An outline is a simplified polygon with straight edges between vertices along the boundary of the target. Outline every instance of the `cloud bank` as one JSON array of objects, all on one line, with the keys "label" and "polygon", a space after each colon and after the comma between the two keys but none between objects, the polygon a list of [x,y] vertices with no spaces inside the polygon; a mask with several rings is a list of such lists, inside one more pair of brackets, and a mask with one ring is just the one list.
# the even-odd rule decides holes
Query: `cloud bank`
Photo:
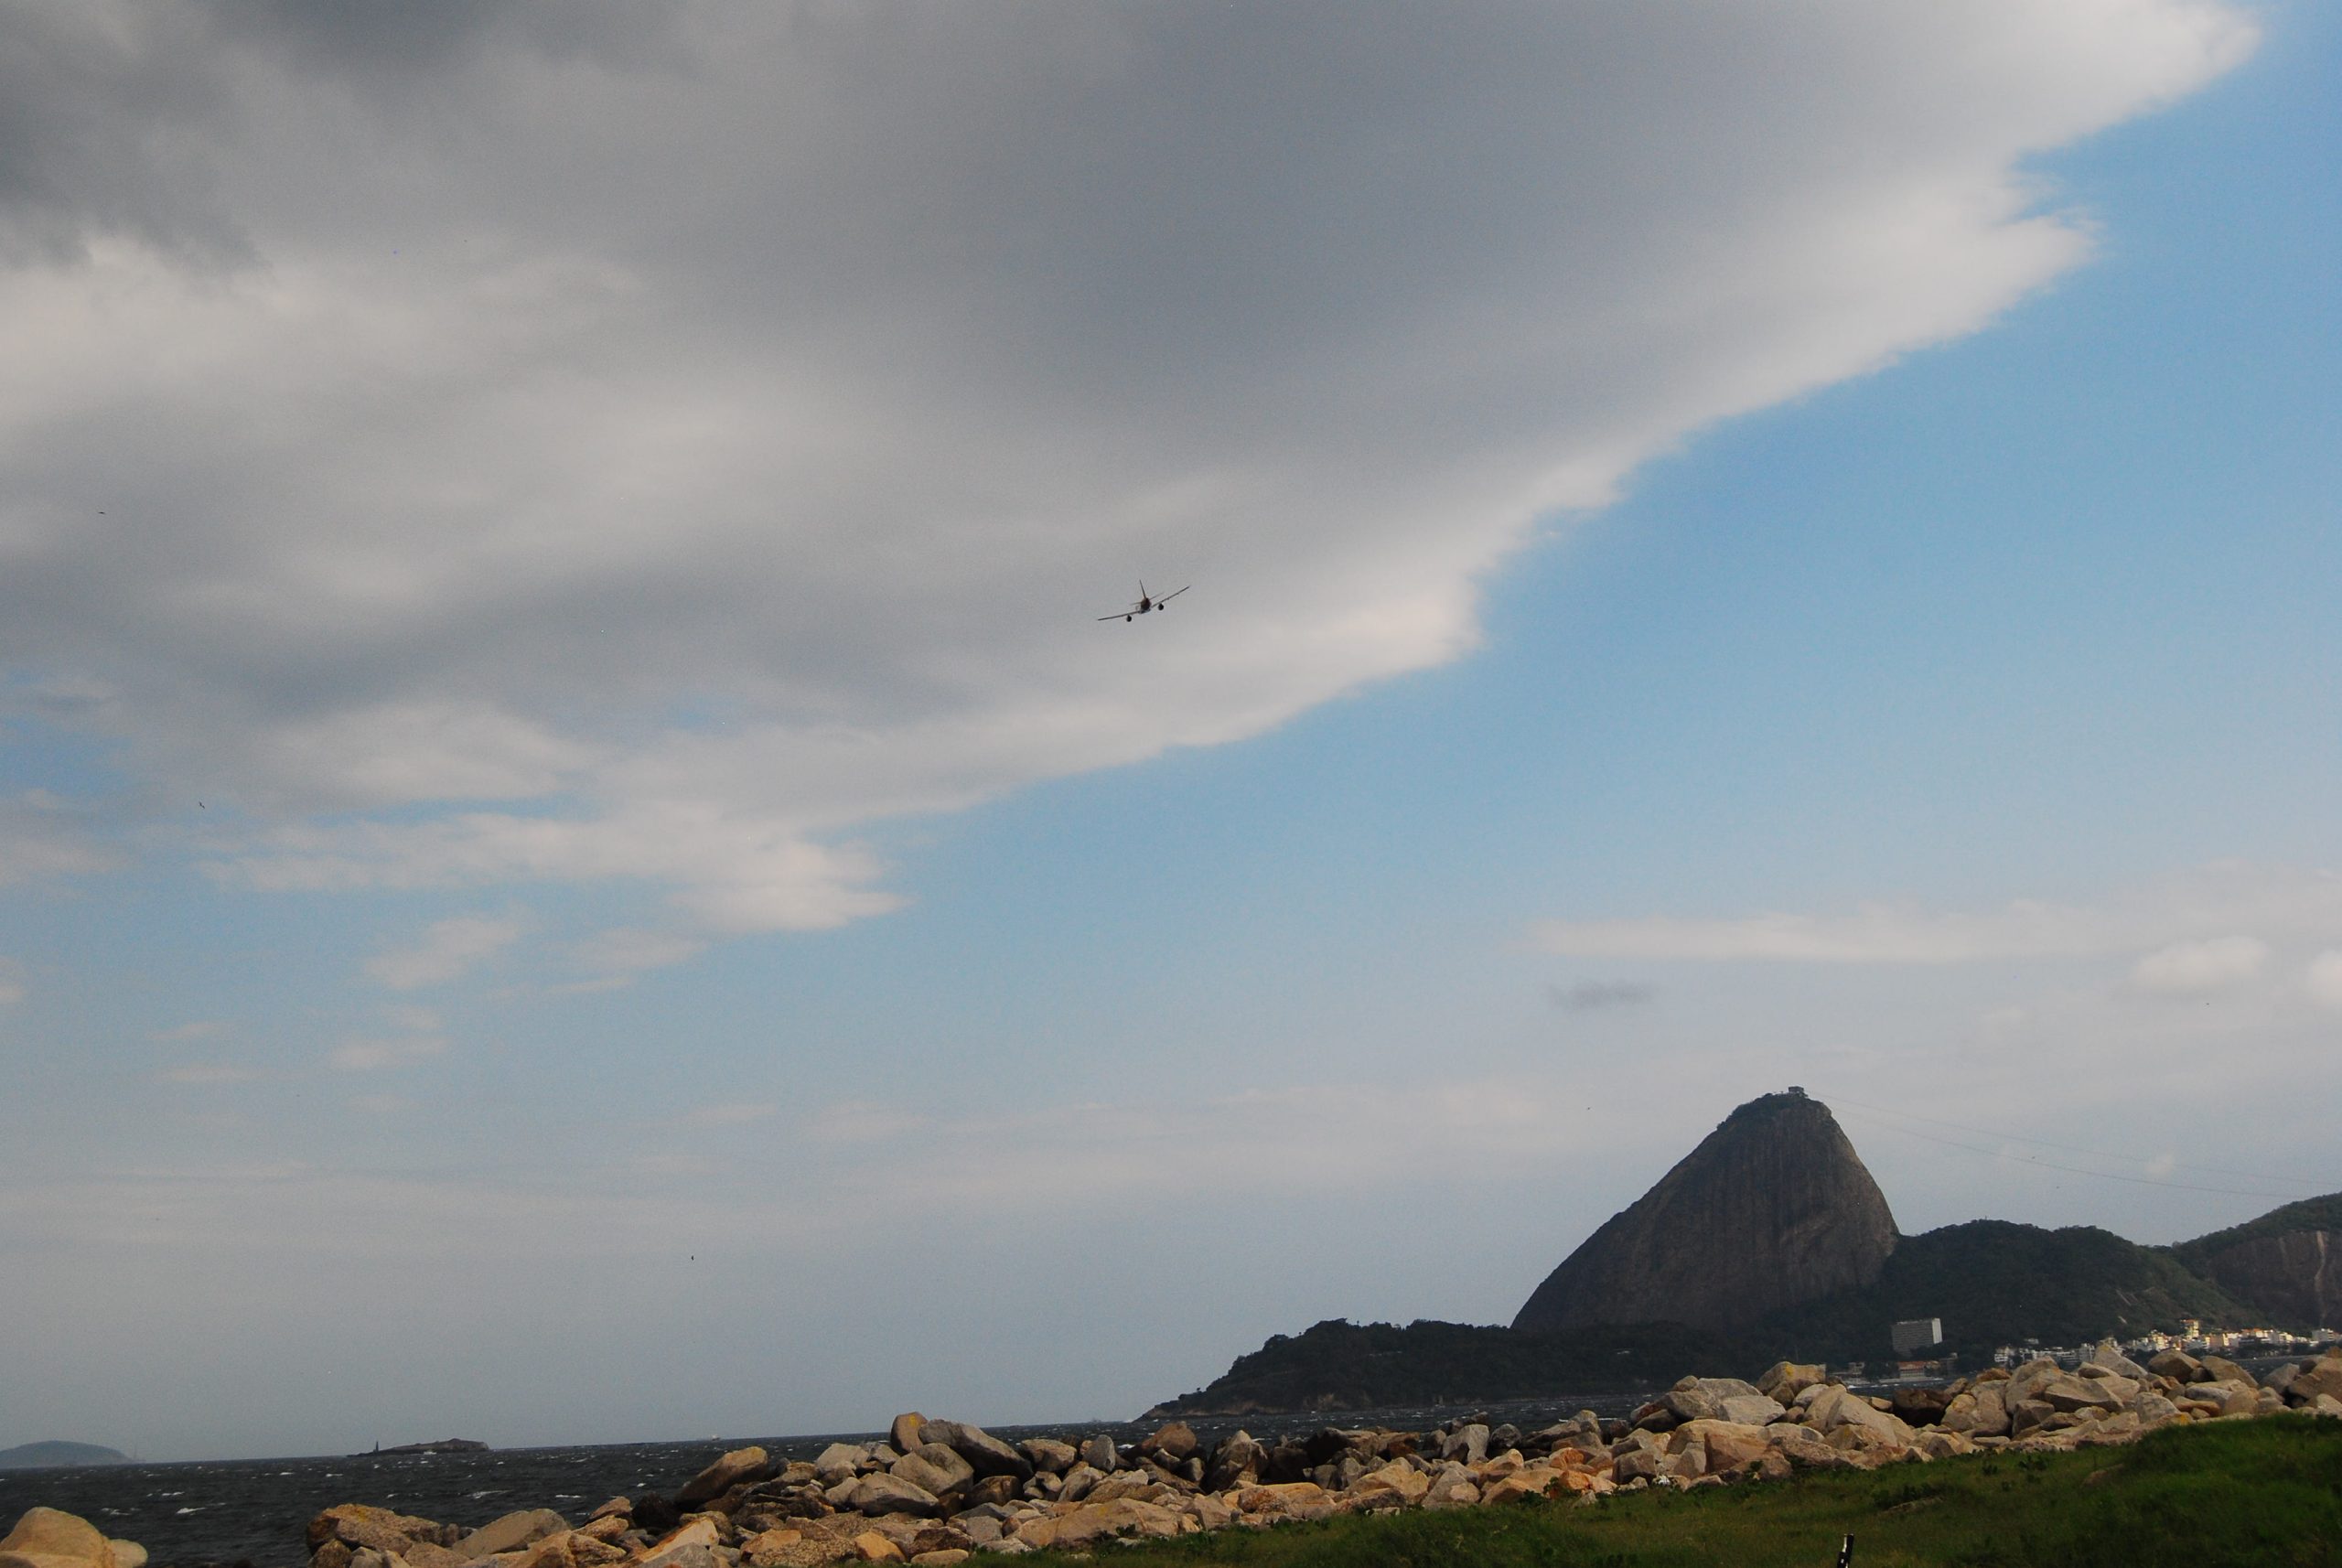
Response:
[{"label": "cloud bank", "polygon": [[[1040,779],[1255,735],[1324,700],[1473,648],[1477,585],[1547,517],[1604,503],[1635,467],[1712,422],[1791,398],[1977,328],[2086,254],[2086,220],[2047,205],[2025,160],[2196,88],[2251,48],[2249,21],[2196,0],[1990,1],[1890,11],[1862,4],[1224,7],[567,5],[545,12],[109,3],[8,9],[0,81],[0,662],[10,712],[102,738],[155,799],[206,800],[205,864],[239,886],[319,889],[618,881],[666,889],[701,932],[822,929],[900,902],[857,832],[888,817],[948,811]],[[1939,952],[1976,938],[1918,927],[1862,932],[1781,929],[1752,940],[1818,957],[1849,941]],[[94,852],[0,826],[0,876],[95,869]],[[1098,626],[1139,579],[1197,583],[1176,615]]]}]

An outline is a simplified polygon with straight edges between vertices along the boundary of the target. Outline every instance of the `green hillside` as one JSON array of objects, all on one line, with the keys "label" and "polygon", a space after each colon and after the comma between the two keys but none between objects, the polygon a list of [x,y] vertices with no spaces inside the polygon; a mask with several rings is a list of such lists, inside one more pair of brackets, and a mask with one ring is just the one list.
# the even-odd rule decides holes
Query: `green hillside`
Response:
[{"label": "green hillside", "polygon": [[2190,1271],[2171,1254],[2089,1226],[2049,1230],[2005,1221],[1978,1220],[1903,1239],[1876,1283],[1774,1316],[1755,1337],[1791,1359],[1870,1361],[1890,1355],[1889,1326],[1899,1319],[1940,1317],[1948,1348],[1972,1359],[1997,1346],[2034,1338],[2048,1344],[2073,1344],[2110,1336],[2125,1339],[2154,1329],[2172,1330],[2190,1316],[2209,1323],[2240,1322],[2250,1316],[2215,1284]]},{"label": "green hillside", "polygon": [[1736,1363],[1744,1352],[1721,1337],[1676,1325],[1642,1325],[1541,1333],[1433,1321],[1401,1326],[1327,1320],[1295,1337],[1275,1336],[1206,1388],[1157,1407],[1165,1413],[1247,1413],[1268,1411],[1357,1410],[1629,1391],[1672,1382],[1689,1368]]},{"label": "green hillside", "polygon": [[2175,1245],[2169,1251],[2192,1269],[2202,1271],[2212,1257],[2240,1243],[2266,1237],[2309,1230],[2342,1231],[2342,1192],[2287,1204],[2246,1223]]}]

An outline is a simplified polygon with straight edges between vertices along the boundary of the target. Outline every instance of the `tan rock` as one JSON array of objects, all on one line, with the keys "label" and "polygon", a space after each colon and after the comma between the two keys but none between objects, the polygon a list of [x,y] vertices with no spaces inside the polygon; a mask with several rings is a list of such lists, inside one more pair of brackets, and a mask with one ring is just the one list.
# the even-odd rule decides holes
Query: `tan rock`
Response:
[{"label": "tan rock", "polygon": [[1528,1498],[1545,1498],[1563,1488],[1564,1478],[1563,1472],[1548,1465],[1527,1465],[1497,1479],[1482,1489],[1482,1503],[1490,1506]]},{"label": "tan rock", "polygon": [[938,1496],[915,1484],[884,1472],[863,1477],[854,1482],[845,1499],[848,1506],[868,1517],[894,1513],[930,1516],[938,1512]]},{"label": "tan rock", "polygon": [[1914,1434],[1912,1429],[1893,1414],[1876,1408],[1871,1402],[1839,1386],[1827,1389],[1807,1405],[1804,1423],[1822,1434],[1825,1438],[1842,1427],[1852,1426],[1869,1431],[1898,1445],[1908,1447]]},{"label": "tan rock", "polygon": [[870,1461],[870,1452],[862,1446],[842,1443],[833,1443],[825,1447],[813,1462],[818,1478],[827,1487],[854,1477]]},{"label": "tan rock", "polygon": [[1295,1482],[1242,1487],[1232,1501],[1243,1513],[1291,1518],[1322,1517],[1332,1509],[1333,1498],[1315,1482]]},{"label": "tan rock", "polygon": [[939,1444],[919,1445],[896,1461],[888,1473],[938,1498],[948,1492],[964,1489],[974,1481],[974,1469],[951,1447]]},{"label": "tan rock", "polygon": [[2034,1397],[2061,1412],[2075,1412],[2089,1409],[2111,1409],[2118,1408],[2138,1391],[2138,1384],[2111,1375],[2103,1377],[2059,1376],[2040,1386]]},{"label": "tan rock", "polygon": [[1101,1503],[1083,1503],[1063,1513],[1028,1521],[1019,1526],[1016,1538],[1034,1547],[1076,1548],[1102,1538],[1128,1535],[1167,1537],[1181,1533],[1180,1515],[1167,1508],[1129,1498],[1122,1498]]},{"label": "tan rock", "polygon": [[889,1430],[889,1443],[899,1453],[908,1454],[920,1445],[923,1442],[922,1434],[927,1419],[920,1413],[913,1412],[899,1414],[893,1419]]},{"label": "tan rock", "polygon": [[306,1541],[313,1550],[336,1538],[353,1547],[364,1547],[386,1553],[404,1553],[409,1545],[421,1541],[443,1546],[461,1534],[441,1523],[418,1517],[401,1515],[385,1509],[353,1503],[328,1508],[311,1520],[306,1528]]},{"label": "tan rock", "polygon": [[1678,1429],[1678,1437],[1687,1443],[1698,1443],[1703,1449],[1703,1472],[1721,1473],[1735,1471],[1771,1451],[1767,1426],[1717,1420],[1692,1422]]},{"label": "tan rock", "polygon": [[1352,1488],[1353,1492],[1364,1495],[1389,1493],[1396,1496],[1405,1504],[1418,1503],[1431,1487],[1430,1477],[1402,1460],[1395,1460],[1361,1477]]},{"label": "tan rock", "polygon": [[561,1515],[549,1509],[539,1509],[509,1513],[459,1539],[452,1548],[459,1558],[469,1561],[526,1546],[570,1528]]},{"label": "tan rock", "polygon": [[1141,1444],[1142,1453],[1175,1463],[1195,1455],[1199,1442],[1192,1428],[1183,1422],[1173,1421],[1163,1425]]},{"label": "tan rock", "polygon": [[767,1477],[772,1470],[767,1451],[760,1446],[749,1446],[727,1452],[680,1488],[672,1500],[682,1509],[717,1498],[736,1486]]},{"label": "tan rock", "polygon": [[329,1540],[316,1549],[311,1557],[310,1568],[349,1568],[352,1556],[352,1549],[345,1542],[336,1540]]},{"label": "tan rock", "polygon": [[758,1532],[743,1540],[739,1547],[743,1560],[756,1568],[781,1568],[790,1562],[789,1550],[805,1541],[804,1531],[796,1528],[778,1527]]},{"label": "tan rock", "polygon": [[1805,1389],[1826,1382],[1826,1369],[1819,1364],[1803,1364],[1782,1360],[1776,1363],[1756,1380],[1755,1386],[1759,1392],[1785,1405],[1793,1402]]},{"label": "tan rock", "polygon": [[866,1563],[905,1562],[906,1558],[899,1546],[886,1536],[876,1530],[866,1530],[854,1538],[853,1546],[857,1559]]},{"label": "tan rock", "polygon": [[2197,1380],[2206,1375],[2200,1362],[2180,1350],[2171,1348],[2153,1357],[2147,1364],[2148,1369],[2157,1375],[2170,1378],[2182,1385]]},{"label": "tan rock", "polygon": [[[2219,1415],[2251,1415],[2258,1409],[2260,1390],[2254,1382],[2224,1380],[2191,1384],[2179,1396],[2186,1401],[2217,1403]],[[2216,1359],[2207,1358],[2207,1365]]]},{"label": "tan rock", "polygon": [[98,1568],[117,1568],[115,1554],[103,1532],[79,1516],[46,1507],[34,1507],[22,1515],[5,1538],[0,1538],[0,1556],[25,1560],[29,1568],[50,1568],[50,1564],[84,1564]]},{"label": "tan rock", "polygon": [[2342,1356],[2329,1355],[2321,1358],[2310,1367],[2298,1372],[2285,1389],[2286,1396],[2296,1403],[2312,1404],[2321,1394],[2342,1398]]},{"label": "tan rock", "polygon": [[714,1563],[714,1552],[721,1543],[721,1532],[713,1519],[701,1514],[686,1521],[657,1541],[637,1561],[636,1568],[708,1568]]},{"label": "tan rock", "polygon": [[1810,1428],[1799,1424],[1784,1423],[1765,1428],[1768,1444],[1791,1464],[1801,1468],[1842,1468],[1848,1464],[1843,1455]]},{"label": "tan rock", "polygon": [[2220,1356],[2208,1354],[2201,1358],[2202,1364],[2213,1380],[2240,1383],[2251,1388],[2258,1388],[2258,1381],[2249,1370],[2234,1361]]},{"label": "tan rock", "polygon": [[1966,1434],[1939,1426],[1920,1429],[1913,1444],[1914,1450],[1932,1460],[1977,1452],[1975,1444]]}]

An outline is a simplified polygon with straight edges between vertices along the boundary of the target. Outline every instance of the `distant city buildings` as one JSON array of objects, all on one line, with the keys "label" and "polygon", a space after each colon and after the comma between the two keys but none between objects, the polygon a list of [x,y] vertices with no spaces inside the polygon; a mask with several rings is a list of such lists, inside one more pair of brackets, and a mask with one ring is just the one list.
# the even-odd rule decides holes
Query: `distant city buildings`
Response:
[{"label": "distant city buildings", "polygon": [[[2175,1348],[2190,1355],[2217,1354],[2234,1358],[2304,1353],[2342,1341],[2342,1335],[2324,1326],[2306,1336],[2268,1326],[2205,1331],[2197,1319],[2183,1319],[2181,1334],[2174,1335],[2158,1331],[2120,1342],[2122,1350],[2134,1357],[2149,1356]],[[2086,1359],[2096,1346],[2047,1346],[2030,1338],[2021,1343],[1997,1347],[1993,1358],[1995,1366],[2009,1367],[2044,1357],[2072,1367]]]}]

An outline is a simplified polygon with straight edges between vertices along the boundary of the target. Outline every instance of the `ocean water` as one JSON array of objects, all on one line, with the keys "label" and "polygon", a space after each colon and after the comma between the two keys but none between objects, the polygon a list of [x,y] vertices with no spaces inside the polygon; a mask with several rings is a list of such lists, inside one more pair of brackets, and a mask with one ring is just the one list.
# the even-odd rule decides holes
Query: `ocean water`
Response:
[{"label": "ocean water", "polygon": [[[811,1458],[833,1441],[868,1442],[885,1434],[865,1433],[490,1451],[478,1454],[340,1456],[123,1465],[68,1469],[0,1471],[0,1530],[35,1505],[55,1508],[87,1518],[110,1536],[144,1544],[156,1568],[247,1563],[252,1568],[306,1568],[305,1526],[318,1511],[338,1503],[360,1502],[472,1528],[520,1509],[550,1508],[575,1521],[612,1496],[672,1492],[725,1450],[758,1443],[778,1459]],[[1192,1419],[1189,1423],[1208,1444],[1241,1427],[1265,1442],[1313,1432],[1327,1424],[1424,1430],[1477,1409],[1529,1432],[1587,1407],[1606,1415],[1625,1413],[1638,1399],[1606,1396],[1584,1400],[1294,1415]],[[1008,1441],[1035,1436],[1079,1438],[1101,1432],[1133,1444],[1153,1430],[1153,1423],[987,1428]]]}]

